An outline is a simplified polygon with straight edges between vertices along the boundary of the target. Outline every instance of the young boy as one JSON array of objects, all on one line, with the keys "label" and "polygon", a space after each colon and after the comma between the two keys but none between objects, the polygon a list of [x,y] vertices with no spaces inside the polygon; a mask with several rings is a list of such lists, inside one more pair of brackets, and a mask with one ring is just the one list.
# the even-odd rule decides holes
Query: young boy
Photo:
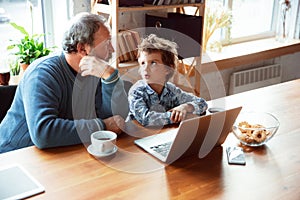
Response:
[{"label": "young boy", "polygon": [[138,61],[140,66],[139,71],[142,77],[142,80],[137,81],[131,88],[128,95],[129,105],[129,115],[131,119],[135,119],[144,126],[157,126],[166,125],[174,123],[178,123],[183,120],[184,120],[187,113],[191,113],[199,115],[205,112],[207,108],[207,104],[205,100],[190,93],[185,92],[168,81],[173,75],[177,60],[177,44],[166,39],[160,38],[153,34],[143,39],[141,43],[138,47]]}]

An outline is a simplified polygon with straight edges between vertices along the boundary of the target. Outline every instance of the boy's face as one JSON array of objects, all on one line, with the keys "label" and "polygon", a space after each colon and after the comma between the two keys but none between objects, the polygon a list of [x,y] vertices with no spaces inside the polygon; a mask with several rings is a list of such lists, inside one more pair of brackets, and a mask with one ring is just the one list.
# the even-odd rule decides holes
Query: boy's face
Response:
[{"label": "boy's face", "polygon": [[166,76],[170,73],[167,66],[164,65],[162,61],[161,53],[157,52],[154,52],[149,54],[146,52],[141,52],[138,60],[140,67],[139,71],[144,81],[149,84],[159,84],[164,85],[166,81]]}]

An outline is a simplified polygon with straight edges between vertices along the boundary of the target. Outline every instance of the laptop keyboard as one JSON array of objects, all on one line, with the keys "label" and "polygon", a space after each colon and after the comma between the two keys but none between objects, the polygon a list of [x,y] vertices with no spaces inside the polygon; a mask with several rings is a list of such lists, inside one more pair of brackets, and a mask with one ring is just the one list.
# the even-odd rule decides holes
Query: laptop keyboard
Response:
[{"label": "laptop keyboard", "polygon": [[166,157],[170,149],[172,142],[171,140],[170,142],[168,142],[157,145],[150,147],[151,149],[165,157]]}]

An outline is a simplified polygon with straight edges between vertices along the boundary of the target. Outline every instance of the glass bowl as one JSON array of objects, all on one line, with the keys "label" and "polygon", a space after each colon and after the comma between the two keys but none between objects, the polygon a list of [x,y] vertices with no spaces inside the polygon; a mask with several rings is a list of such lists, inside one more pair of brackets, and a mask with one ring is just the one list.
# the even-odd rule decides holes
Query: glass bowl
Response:
[{"label": "glass bowl", "polygon": [[232,130],[234,134],[241,143],[245,145],[254,147],[257,146],[261,146],[268,142],[275,134],[276,133],[278,129],[280,124],[277,118],[271,114],[270,113],[262,112],[241,112],[237,118],[232,128]]}]

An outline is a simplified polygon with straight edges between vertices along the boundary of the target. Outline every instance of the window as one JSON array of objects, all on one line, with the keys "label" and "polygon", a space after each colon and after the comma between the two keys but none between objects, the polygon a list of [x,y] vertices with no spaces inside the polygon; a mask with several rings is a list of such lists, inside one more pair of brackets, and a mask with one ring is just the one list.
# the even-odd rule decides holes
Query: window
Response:
[{"label": "window", "polygon": [[[42,13],[41,6],[39,0],[33,0],[29,1],[25,0],[0,0],[0,7],[5,13],[9,20],[5,22],[0,22],[0,28],[1,36],[0,41],[1,45],[0,47],[2,51],[4,47],[6,51],[6,46],[11,38],[14,40],[22,37],[21,33],[14,29],[8,22],[14,22],[19,25],[22,26],[31,34],[32,32],[37,33],[43,33]],[[32,21],[31,18],[30,5],[32,5]]]},{"label": "window", "polygon": [[[45,33],[45,42],[46,46],[55,46],[60,47],[61,40],[64,29],[66,23],[69,18],[69,1],[54,0],[48,1],[50,0],[0,0],[0,56],[0,71],[4,66],[7,71],[6,60],[6,55],[10,52],[7,52],[6,47],[10,44],[10,40],[17,40],[23,36],[20,32],[12,27],[8,22],[14,22],[19,25],[25,28],[30,34],[34,33],[39,34]],[[30,7],[32,7],[32,12],[30,12]]]},{"label": "window", "polygon": [[55,46],[60,47],[61,45],[61,40],[67,24],[69,19],[70,19],[71,14],[70,13],[70,2],[69,0],[65,1],[59,0],[41,0],[43,5],[43,13],[44,31],[46,34],[46,44],[49,46]]},{"label": "window", "polygon": [[231,38],[231,41],[234,42],[244,41],[263,38],[273,36],[275,36],[275,32],[276,28],[275,23],[277,16],[275,11],[277,0],[228,0],[226,7],[232,11],[232,27],[230,33],[230,35],[226,36],[220,36],[223,38]]},{"label": "window", "polygon": [[[275,36],[277,26],[276,25],[279,18],[278,14],[279,12],[279,4],[280,0],[206,0],[206,8],[216,8],[216,5],[221,5],[223,9],[231,11],[232,17],[232,24],[230,29],[217,29],[211,37],[209,42],[220,41],[224,45],[237,43],[266,38]],[[299,2],[296,0],[291,0],[292,10],[292,20],[290,30],[290,34],[293,34],[295,27],[292,27],[295,23],[297,12],[296,12]]]},{"label": "window", "polygon": [[[33,0],[29,1],[25,0],[0,0],[0,7],[2,11],[0,17],[4,18],[4,16],[9,19],[4,21],[0,20],[0,51],[1,55],[0,60],[0,68],[7,67],[5,63],[6,56],[8,53],[6,49],[10,42],[10,40],[17,40],[23,36],[20,32],[12,27],[8,22],[14,22],[19,25],[25,28],[29,33],[29,34],[36,33],[40,34],[43,33],[43,29],[42,14],[41,4],[39,0]],[[31,19],[30,4],[32,7],[32,16],[33,22]]]}]

